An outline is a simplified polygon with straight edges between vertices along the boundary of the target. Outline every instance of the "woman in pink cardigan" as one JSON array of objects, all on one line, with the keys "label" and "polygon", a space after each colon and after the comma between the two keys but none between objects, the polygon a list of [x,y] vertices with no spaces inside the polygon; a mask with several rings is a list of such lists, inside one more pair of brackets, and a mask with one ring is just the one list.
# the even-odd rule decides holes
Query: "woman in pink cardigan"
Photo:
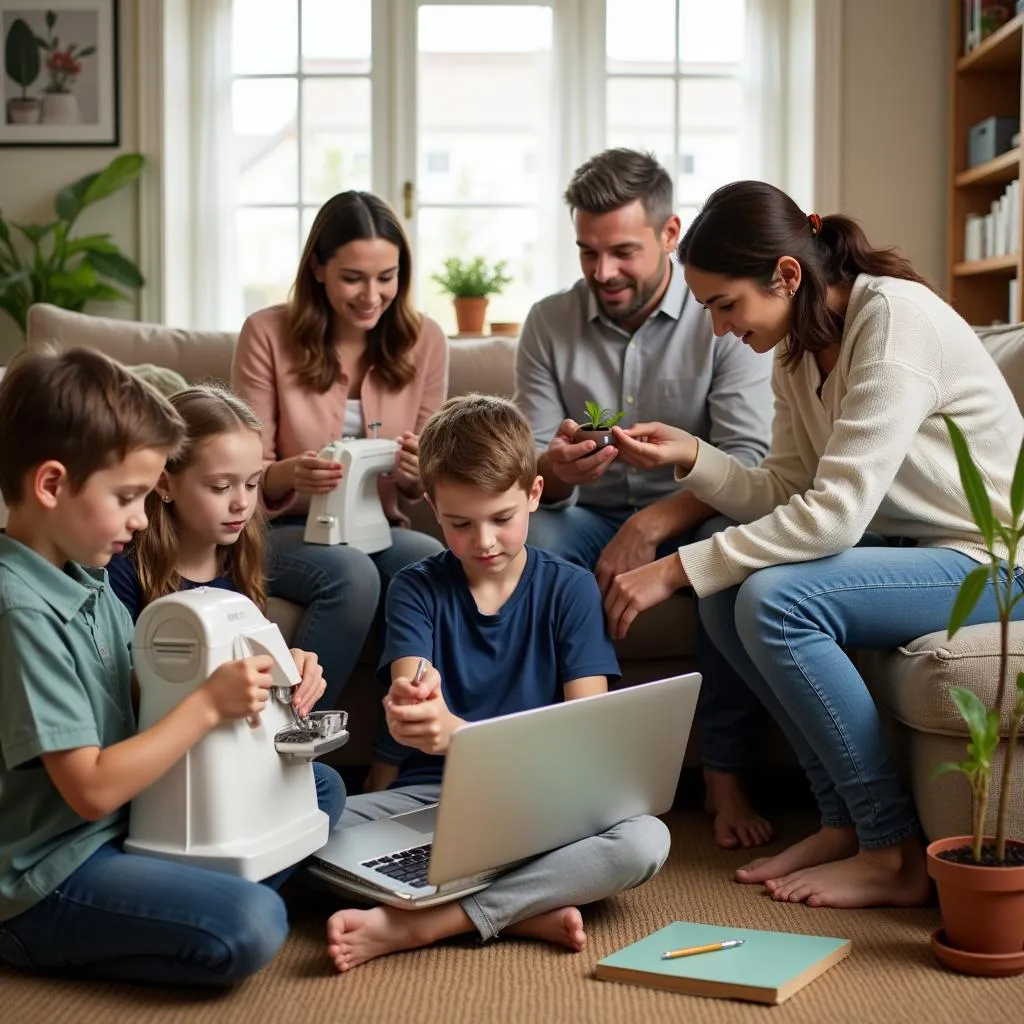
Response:
[{"label": "woman in pink cardigan", "polygon": [[[318,706],[334,708],[368,635],[389,579],[401,568],[442,549],[433,537],[410,530],[398,506],[398,494],[415,501],[423,497],[418,468],[418,432],[447,396],[448,340],[437,323],[416,313],[410,305],[411,257],[408,241],[395,214],[382,200],[368,193],[351,191],[334,196],[319,211],[307,240],[289,303],[252,313],[242,328],[232,364],[232,387],[253,406],[263,423],[263,496],[272,517],[269,592],[305,607],[294,645],[318,654],[328,686]],[[316,457],[323,445],[344,436],[369,436],[369,424],[379,424],[379,436],[398,439],[401,445],[393,474],[378,479],[382,503],[392,526],[392,546],[371,556],[347,545],[323,546],[304,543],[303,534],[310,496],[331,491],[341,481],[341,465]],[[384,758],[397,760],[400,748],[384,746]]]}]

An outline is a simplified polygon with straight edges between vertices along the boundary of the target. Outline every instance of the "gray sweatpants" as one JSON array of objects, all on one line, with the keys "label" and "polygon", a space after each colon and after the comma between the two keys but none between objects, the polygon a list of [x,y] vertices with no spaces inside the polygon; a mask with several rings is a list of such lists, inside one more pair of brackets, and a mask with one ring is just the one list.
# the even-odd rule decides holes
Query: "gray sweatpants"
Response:
[{"label": "gray sweatpants", "polygon": [[[487,888],[458,901],[484,940],[496,937],[506,926],[562,906],[589,904],[645,882],[655,875],[668,857],[671,835],[662,821],[647,815],[627,819],[604,832],[541,855],[497,877]],[[349,797],[337,828],[344,828],[433,804],[439,799],[440,785],[431,783]]]}]

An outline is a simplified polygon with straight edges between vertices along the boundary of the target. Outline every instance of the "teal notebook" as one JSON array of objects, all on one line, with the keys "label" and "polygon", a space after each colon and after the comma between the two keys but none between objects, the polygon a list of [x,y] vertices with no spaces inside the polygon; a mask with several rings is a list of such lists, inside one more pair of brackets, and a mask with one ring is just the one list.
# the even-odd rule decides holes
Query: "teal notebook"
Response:
[{"label": "teal notebook", "polygon": [[[676,922],[599,961],[595,970],[598,978],[660,988],[702,996],[742,999],[769,1004],[779,1004],[848,955],[852,944],[846,939],[683,922]],[[669,960],[661,959],[664,952],[729,940],[745,939],[741,946]]]}]

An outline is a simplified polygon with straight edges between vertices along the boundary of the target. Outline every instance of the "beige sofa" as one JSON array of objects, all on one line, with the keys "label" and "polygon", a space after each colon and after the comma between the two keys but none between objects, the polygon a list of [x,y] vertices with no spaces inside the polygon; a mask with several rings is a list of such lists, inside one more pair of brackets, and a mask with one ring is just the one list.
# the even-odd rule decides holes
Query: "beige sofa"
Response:
[{"label": "beige sofa", "polygon": [[[970,794],[966,783],[958,774],[931,779],[933,767],[942,761],[963,759],[965,732],[947,692],[950,685],[968,685],[987,701],[994,697],[999,635],[995,626],[966,627],[951,642],[939,631],[891,653],[857,652],[856,656],[889,723],[897,753],[906,770],[927,834],[931,837],[967,832],[970,826]],[[153,363],[175,369],[191,382],[227,379],[235,334],[186,331],[161,326],[98,318],[37,304],[29,311],[28,344],[53,340],[65,346],[84,345],[97,348],[128,364]],[[625,684],[654,679],[692,667],[692,610],[689,597],[681,593],[639,617],[625,642],[618,645]],[[450,366],[450,394],[476,391],[512,395],[515,342],[505,337],[452,342]],[[365,764],[379,712],[380,690],[373,681],[373,658],[379,638],[371,637],[356,673],[343,694],[342,704],[350,711],[354,740],[344,749],[342,763]],[[1010,382],[1018,401],[1024,404],[1024,326],[979,331]],[[1016,767],[1017,792],[1013,811],[1016,834],[1024,834],[1024,741]],[[759,764],[792,757],[782,746],[774,729],[765,729],[765,743],[755,756]],[[284,602],[272,599],[270,613],[288,635],[294,628],[300,610]],[[1024,626],[1012,628],[1012,676],[1024,669]],[[422,504],[409,509],[417,528],[438,532],[427,507]]]}]

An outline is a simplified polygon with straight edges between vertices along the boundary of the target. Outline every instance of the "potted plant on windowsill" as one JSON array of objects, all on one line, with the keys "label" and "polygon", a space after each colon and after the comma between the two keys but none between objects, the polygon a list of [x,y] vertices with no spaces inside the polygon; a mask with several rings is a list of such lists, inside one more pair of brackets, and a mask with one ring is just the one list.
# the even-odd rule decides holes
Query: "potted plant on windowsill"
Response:
[{"label": "potted plant on windowsill", "polygon": [[459,334],[482,334],[489,294],[499,294],[512,279],[506,273],[507,263],[503,259],[489,265],[483,257],[478,256],[466,261],[454,256],[445,260],[442,271],[431,275],[433,281],[452,296]]},{"label": "potted plant on windowsill", "polygon": [[596,441],[597,450],[613,442],[610,432],[611,428],[620,422],[625,414],[622,410],[613,414],[610,410],[602,408],[599,403],[589,400],[585,403],[585,413],[583,422],[579,425],[574,435],[574,441],[578,443],[588,440]]},{"label": "potted plant on windowsill", "polygon": [[[927,847],[928,870],[937,887],[944,928],[932,935],[932,948],[942,963],[967,974],[1000,975],[1024,973],[1024,842],[1007,838],[1014,761],[1024,708],[1024,672],[1017,672],[1010,703],[1002,775],[997,793],[996,836],[985,836],[993,761],[1000,742],[1009,671],[1009,631],[1012,609],[1023,596],[1015,590],[1013,570],[1024,534],[1024,444],[1018,456],[1010,493],[1012,523],[1004,525],[996,519],[980,473],[974,464],[963,432],[946,416],[965,494],[975,522],[985,541],[991,560],[971,571],[961,585],[950,616],[948,634],[951,638],[965,622],[991,580],[996,592],[1000,635],[999,675],[995,700],[991,709],[971,690],[954,686],[949,693],[968,727],[967,759],[938,765],[935,774],[953,771],[964,773],[972,789],[972,835],[936,840]],[[993,551],[998,539],[1007,546],[1008,560],[1004,564]]]}]

